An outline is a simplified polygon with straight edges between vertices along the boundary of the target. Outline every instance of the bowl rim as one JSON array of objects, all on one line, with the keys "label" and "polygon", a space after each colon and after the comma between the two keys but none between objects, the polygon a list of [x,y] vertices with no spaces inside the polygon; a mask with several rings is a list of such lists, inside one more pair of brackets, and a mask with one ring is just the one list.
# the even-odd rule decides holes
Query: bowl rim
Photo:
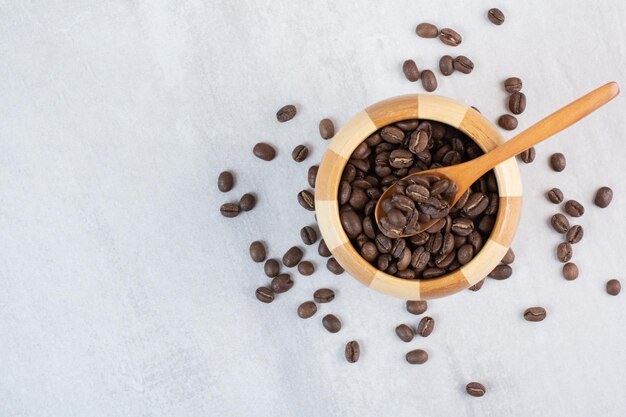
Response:
[{"label": "bowl rim", "polygon": [[464,132],[485,152],[503,143],[504,139],[496,127],[475,109],[447,97],[425,94],[409,94],[393,97],[373,104],[355,115],[333,138],[320,163],[315,184],[315,212],[322,237],[333,256],[350,275],[366,286],[382,293],[407,300],[424,300],[448,296],[476,284],[497,266],[506,253],[516,232],[521,214],[522,188],[518,164],[514,157],[505,161],[494,168],[499,192],[499,207],[492,233],[476,256],[468,263],[454,271],[436,278],[424,279],[409,279],[399,278],[379,270],[361,257],[350,241],[341,224],[339,214],[338,191],[343,171],[354,149],[375,131],[389,124],[408,119],[425,119],[437,121],[450,125]]}]

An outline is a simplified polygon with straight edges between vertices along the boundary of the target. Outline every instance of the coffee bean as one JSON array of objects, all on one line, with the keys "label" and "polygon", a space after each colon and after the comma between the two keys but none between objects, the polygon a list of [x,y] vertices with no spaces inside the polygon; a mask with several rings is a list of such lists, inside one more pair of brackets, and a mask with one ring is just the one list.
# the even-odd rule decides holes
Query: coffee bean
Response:
[{"label": "coffee bean", "polygon": [[474,255],[474,249],[472,245],[470,244],[463,244],[458,250],[456,255],[458,260],[461,265],[464,265],[470,262]]},{"label": "coffee bean", "polygon": [[227,171],[222,171],[224,172],[221,172],[218,178],[218,189],[222,192],[226,192],[230,191],[233,187],[234,183],[234,178],[231,172]]},{"label": "coffee bean", "polygon": [[413,165],[413,154],[409,150],[403,149],[396,149],[390,153],[389,157],[389,161],[390,165],[394,168],[407,168]]},{"label": "coffee bean", "polygon": [[310,191],[306,190],[302,190],[304,191],[299,192],[297,198],[300,205],[307,210],[312,211],[316,210],[315,209],[315,200],[313,195]]},{"label": "coffee bean", "polygon": [[421,23],[417,25],[416,29],[416,33],[419,37],[426,38],[436,38],[438,35],[438,29],[435,25],[428,23]]},{"label": "coffee bean", "polygon": [[513,248],[509,248],[507,252],[503,258],[501,262],[508,265],[513,263],[515,260],[515,254],[512,249]]},{"label": "coffee bean", "polygon": [[443,28],[439,33],[439,39],[444,43],[450,46],[458,46],[462,41],[462,36],[452,29],[448,28]]},{"label": "coffee bean", "polygon": [[453,67],[454,65],[454,69],[464,74],[468,74],[471,73],[474,68],[474,64],[470,59],[465,56],[457,56],[454,60]]},{"label": "coffee bean", "polygon": [[418,80],[420,76],[420,73],[416,64],[413,60],[409,59],[409,60],[404,61],[402,69],[405,76],[410,82],[414,82]]},{"label": "coffee bean", "polygon": [[266,258],[266,251],[265,247],[263,243],[259,241],[255,241],[250,244],[249,248],[249,252],[250,256],[254,262],[263,262]]},{"label": "coffee bean", "polygon": [[437,88],[437,80],[434,73],[430,70],[424,70],[421,74],[422,85],[424,89],[428,92],[432,92],[436,90]]},{"label": "coffee bean", "polygon": [[220,208],[220,210],[221,214],[225,217],[229,217],[230,218],[235,217],[239,214],[241,210],[240,209],[239,204],[235,203],[224,203]]},{"label": "coffee bean", "polygon": [[271,284],[271,288],[273,292],[277,294],[279,293],[283,293],[287,291],[293,287],[294,283],[291,278],[289,274],[280,274],[272,279]]},{"label": "coffee bean", "polygon": [[318,254],[323,257],[330,257],[332,254],[325,243],[326,242],[322,239],[319,244],[318,249]]},{"label": "coffee bean", "polygon": [[300,231],[300,236],[302,240],[305,245],[310,245],[314,244],[317,240],[317,234],[314,228],[313,228],[309,226],[304,226]]},{"label": "coffee bean", "polygon": [[270,161],[274,159],[276,155],[275,149],[270,145],[266,143],[257,143],[253,149],[253,154],[259,158],[266,161]]},{"label": "coffee bean", "polygon": [[496,25],[501,25],[505,22],[505,17],[501,10],[497,8],[493,8],[488,11],[488,17],[489,21]]},{"label": "coffee bean", "polygon": [[276,116],[277,120],[282,123],[291,120],[296,115],[297,111],[295,106],[293,105],[286,105],[277,111]]},{"label": "coffee bean", "polygon": [[331,138],[334,136],[335,132],[335,128],[334,124],[331,119],[325,118],[320,121],[319,126],[319,132],[321,137],[326,140]]},{"label": "coffee bean", "polygon": [[513,114],[518,115],[524,112],[526,105],[526,97],[524,93],[518,91],[512,94],[509,98],[509,109]]},{"label": "coffee bean", "polygon": [[427,352],[421,349],[416,349],[407,353],[405,357],[407,362],[411,364],[423,364],[428,360],[428,356]]},{"label": "coffee bean", "polygon": [[297,268],[300,274],[304,276],[308,276],[312,275],[315,271],[315,267],[314,266],[311,262],[307,261],[303,261],[298,264]]},{"label": "coffee bean", "polygon": [[423,313],[427,310],[427,302],[425,301],[406,301],[406,308],[408,312],[415,315],[419,315]]},{"label": "coffee bean", "polygon": [[551,219],[551,224],[555,231],[559,233],[566,233],[570,227],[568,219],[562,214],[560,213],[556,213],[558,214],[553,215]]},{"label": "coffee bean", "polygon": [[294,148],[292,152],[292,156],[293,160],[297,162],[301,162],[305,160],[307,157],[309,152],[308,148],[304,145],[299,145]]},{"label": "coffee bean", "polygon": [[435,323],[434,319],[431,317],[426,316],[421,319],[418,325],[417,330],[417,334],[418,334],[423,337],[426,337],[430,335],[434,329]]},{"label": "coffee bean", "polygon": [[380,135],[383,140],[389,143],[393,144],[397,144],[401,143],[404,139],[405,135],[403,131],[399,128],[394,126],[386,126],[381,130]]},{"label": "coffee bean", "polygon": [[546,317],[546,310],[542,307],[532,307],[526,309],[523,315],[525,320],[533,322],[543,321]]},{"label": "coffee bean", "polygon": [[579,217],[583,215],[585,211],[583,206],[578,202],[575,200],[568,200],[566,203],[564,208],[566,213],[573,217]]},{"label": "coffee bean", "polygon": [[335,294],[333,290],[326,288],[322,288],[315,291],[313,297],[314,297],[314,301],[318,303],[328,303],[332,301],[335,297]]},{"label": "coffee bean", "polygon": [[408,325],[404,324],[400,324],[402,325],[397,326],[395,330],[397,336],[403,341],[408,343],[408,342],[412,341],[414,337],[414,333],[412,329]]},{"label": "coffee bean", "polygon": [[311,188],[315,188],[315,184],[319,167],[318,165],[314,165],[309,168],[307,175],[307,178],[309,185]]},{"label": "coffee bean", "polygon": [[508,114],[504,114],[499,117],[498,121],[498,125],[502,128],[509,131],[516,129],[518,125],[518,123],[517,119],[513,116]]},{"label": "coffee bean", "polygon": [[311,317],[317,312],[317,308],[316,304],[312,301],[306,301],[299,306],[297,310],[297,313],[300,318],[307,319]]},{"label": "coffee bean", "polygon": [[469,287],[468,289],[475,292],[480,290],[484,284],[485,280],[486,279],[482,279],[475,284]]},{"label": "coffee bean", "polygon": [[361,256],[366,260],[371,263],[375,261],[378,257],[379,253],[377,248],[375,244],[369,241],[365,243],[361,249]]},{"label": "coffee bean", "polygon": [[356,238],[362,231],[362,222],[358,215],[355,211],[351,210],[347,210],[340,213],[340,217],[341,223],[347,235],[351,238]]},{"label": "coffee bean", "polygon": [[550,156],[550,164],[553,170],[559,172],[563,171],[565,169],[566,165],[566,161],[565,156],[561,153],[556,153]]},{"label": "coffee bean", "polygon": [[490,277],[497,280],[501,280],[508,279],[512,274],[512,269],[510,265],[502,264],[501,264],[497,266],[487,275]]},{"label": "coffee bean", "polygon": [[474,229],[474,224],[472,220],[468,218],[460,217],[456,217],[452,222],[451,228],[451,232],[459,236],[468,236]]},{"label": "coffee bean", "polygon": [[557,188],[552,188],[549,192],[548,190],[547,196],[550,201],[555,204],[560,204],[563,200],[564,196],[561,190]]},{"label": "coffee bean", "polygon": [[255,292],[256,298],[260,301],[264,303],[270,303],[275,300],[274,299],[274,294],[270,288],[264,287],[258,287]]},{"label": "coffee bean", "polygon": [[557,250],[557,257],[560,262],[565,263],[570,261],[572,256],[572,248],[570,243],[566,242],[563,242],[558,245]]},{"label": "coffee bean", "polygon": [[335,315],[331,314],[328,314],[323,317],[322,322],[323,325],[325,329],[331,333],[336,333],[340,331],[341,329],[341,322]]},{"label": "coffee bean", "polygon": [[241,210],[246,212],[251,210],[255,207],[256,203],[256,199],[255,195],[250,193],[246,193],[241,197],[239,202],[239,206]]},{"label": "coffee bean", "polygon": [[595,205],[601,208],[605,208],[611,203],[613,196],[613,192],[611,188],[604,186],[597,190],[594,200]]},{"label": "coffee bean", "polygon": [[535,158],[535,149],[536,148],[532,147],[528,149],[519,154],[520,158],[524,163],[528,164],[533,162]]},{"label": "coffee bean", "polygon": [[615,279],[612,279],[608,281],[606,285],[606,289],[607,293],[613,296],[615,296],[619,294],[621,290],[621,284],[619,280]]},{"label": "coffee bean", "polygon": [[471,194],[467,202],[463,208],[463,212],[469,217],[472,218],[477,216],[484,212],[488,205],[489,201],[486,195],[480,192],[476,192]]},{"label": "coffee bean", "polygon": [[344,271],[343,267],[336,261],[336,259],[332,257],[328,259],[327,264],[327,269],[331,272],[336,275],[341,275]]},{"label": "coffee bean", "polygon": [[574,280],[579,277],[579,270],[576,264],[569,262],[565,264],[564,265],[562,270],[564,278],[569,281]]},{"label": "coffee bean", "polygon": [[279,262],[275,259],[270,259],[265,262],[264,269],[265,274],[269,277],[272,278],[278,275],[280,270],[280,266]]},{"label": "coffee bean", "polygon": [[285,266],[290,268],[296,266],[301,260],[303,256],[303,251],[297,246],[292,247],[283,255],[282,262]]},{"label": "coffee bean", "polygon": [[581,225],[574,225],[567,231],[566,238],[567,242],[571,244],[575,244],[581,241],[583,237],[584,231]]},{"label": "coffee bean", "polygon": [[449,55],[445,55],[440,58],[439,65],[440,72],[445,76],[447,76],[451,75],[454,71],[454,59]]},{"label": "coffee bean", "polygon": [[507,78],[504,82],[504,86],[505,90],[509,93],[513,93],[518,92],[522,89],[522,81],[520,78],[516,77],[509,77],[511,78]]},{"label": "coffee bean", "polygon": [[358,342],[353,340],[347,343],[345,349],[345,356],[346,360],[350,363],[354,363],[358,361],[360,357],[360,347]]},{"label": "coffee bean", "polygon": [[470,395],[474,397],[482,397],[486,392],[485,386],[477,382],[471,382],[466,385],[466,392]]}]

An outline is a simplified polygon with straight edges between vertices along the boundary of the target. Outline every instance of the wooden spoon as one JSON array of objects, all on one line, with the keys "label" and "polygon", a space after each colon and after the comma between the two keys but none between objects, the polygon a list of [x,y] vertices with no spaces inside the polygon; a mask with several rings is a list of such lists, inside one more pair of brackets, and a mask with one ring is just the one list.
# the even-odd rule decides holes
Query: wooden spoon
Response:
[{"label": "wooden spoon", "polygon": [[[460,164],[418,172],[407,176],[402,179],[406,181],[414,177],[431,174],[439,177],[448,179],[456,184],[458,190],[455,195],[447,200],[449,207],[453,206],[462,196],[470,186],[482,176],[497,165],[539,143],[575,123],[607,103],[620,93],[619,85],[615,82],[611,82],[583,96],[548,116],[508,141],[476,159]],[[391,197],[395,190],[396,183],[385,191],[378,201],[375,210],[375,218],[378,225],[379,220],[385,213],[380,203]],[[435,223],[436,219],[429,222],[419,224],[419,231],[423,231]],[[412,236],[411,233],[400,237]]]}]

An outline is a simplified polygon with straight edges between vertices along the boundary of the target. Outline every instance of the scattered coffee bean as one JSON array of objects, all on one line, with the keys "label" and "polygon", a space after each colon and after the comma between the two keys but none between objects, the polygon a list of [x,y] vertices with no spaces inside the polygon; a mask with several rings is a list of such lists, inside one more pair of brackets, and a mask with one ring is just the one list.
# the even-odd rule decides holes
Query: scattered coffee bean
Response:
[{"label": "scattered coffee bean", "polygon": [[408,300],[410,301],[406,301],[406,308],[408,312],[415,315],[419,315],[424,313],[427,309],[427,301],[412,301]]},{"label": "scattered coffee bean", "polygon": [[501,261],[503,263],[508,265],[512,264],[515,260],[515,254],[512,249],[513,248],[509,248],[507,252]]},{"label": "scattered coffee bean", "polygon": [[532,147],[528,149],[519,154],[520,158],[524,163],[528,164],[533,162],[535,158],[535,149],[536,148]]},{"label": "scattered coffee bean", "polygon": [[546,310],[542,307],[532,307],[526,309],[523,315],[525,320],[533,322],[543,321],[546,317]]},{"label": "scattered coffee bean", "polygon": [[613,196],[613,192],[611,188],[604,186],[597,190],[594,200],[595,205],[601,208],[605,208],[611,203]]},{"label": "scattered coffee bean", "polygon": [[457,56],[454,60],[453,67],[454,65],[454,69],[464,74],[468,74],[471,73],[474,68],[474,64],[470,59],[465,56]]},{"label": "scattered coffee bean", "polygon": [[325,242],[322,238],[321,240],[318,247],[318,254],[323,257],[330,257],[332,254],[325,243]]},{"label": "scattered coffee bean", "polygon": [[346,360],[350,363],[354,363],[358,361],[360,357],[360,347],[358,342],[353,340],[347,343],[345,349],[345,356]]},{"label": "scattered coffee bean", "polygon": [[334,124],[331,119],[325,118],[320,121],[319,126],[319,132],[321,137],[326,140],[330,139],[334,136],[335,132],[335,128]]},{"label": "scattered coffee bean", "polygon": [[421,74],[422,84],[423,88],[428,92],[432,92],[436,90],[437,88],[437,80],[434,73],[430,70],[424,70]]},{"label": "scattered coffee bean", "polygon": [[341,275],[344,271],[343,267],[336,261],[336,259],[332,257],[328,259],[327,264],[327,269],[331,272],[336,275]]},{"label": "scattered coffee bean", "polygon": [[265,246],[262,242],[258,241],[255,241],[250,244],[249,248],[249,252],[251,259],[255,262],[263,262],[266,258],[266,251]]},{"label": "scattered coffee bean", "polygon": [[341,322],[335,315],[331,314],[328,314],[323,317],[322,322],[323,325],[325,329],[331,333],[336,333],[340,331],[341,329]]},{"label": "scattered coffee bean", "polygon": [[293,105],[286,105],[277,111],[276,116],[277,120],[282,123],[290,120],[294,118],[297,112],[296,107]]},{"label": "scattered coffee bean", "polygon": [[569,281],[577,279],[579,275],[579,270],[576,264],[569,262],[565,264],[564,265],[562,270],[564,278]]},{"label": "scattered coffee bean", "polygon": [[404,61],[403,66],[402,68],[405,76],[410,82],[415,82],[419,79],[420,75],[420,73],[416,64],[413,60],[409,59],[409,60]]},{"label": "scattered coffee bean", "polygon": [[497,8],[493,8],[488,11],[488,18],[490,22],[496,25],[501,25],[505,22],[505,17],[501,10]]},{"label": "scattered coffee bean", "polygon": [[557,257],[560,262],[565,263],[570,261],[572,256],[573,251],[572,250],[571,244],[567,242],[563,242],[558,245],[557,250]]},{"label": "scattered coffee bean", "polygon": [[417,334],[418,334],[423,337],[426,337],[430,335],[434,329],[435,324],[435,320],[431,317],[427,316],[421,319],[418,325],[417,330]]},{"label": "scattered coffee bean", "polygon": [[485,395],[486,391],[485,387],[481,383],[475,382],[471,382],[466,385],[466,392],[470,395],[474,397],[481,397]]},{"label": "scattered coffee bean", "polygon": [[405,324],[400,324],[402,325],[397,326],[395,330],[397,336],[403,341],[408,343],[408,342],[412,341],[414,337],[414,333],[411,327]]},{"label": "scattered coffee bean", "polygon": [[266,143],[257,143],[253,149],[253,154],[259,158],[266,161],[270,161],[274,159],[276,155],[275,149],[270,145]]},{"label": "scattered coffee bean", "polygon": [[293,287],[294,283],[291,278],[289,274],[280,274],[272,279],[271,284],[271,288],[273,292],[277,294],[279,293],[283,293],[287,291]]},{"label": "scattered coffee bean", "polygon": [[555,204],[560,204],[563,200],[564,196],[561,190],[557,188],[552,188],[549,192],[548,190],[547,196],[550,201]]},{"label": "scattered coffee bean", "polygon": [[251,210],[255,207],[256,203],[256,199],[255,195],[250,193],[245,193],[241,198],[239,204],[240,210],[246,212]]},{"label": "scattered coffee bean", "polygon": [[220,207],[220,211],[223,216],[229,218],[236,217],[241,211],[238,203],[225,203]]},{"label": "scattered coffee bean", "polygon": [[505,90],[509,93],[513,93],[518,92],[522,89],[522,81],[520,78],[516,77],[509,77],[511,78],[507,78],[504,82],[504,86]]},{"label": "scattered coffee bean", "polygon": [[524,93],[518,91],[512,94],[509,98],[509,109],[513,114],[518,115],[524,112],[526,105],[526,97]]},{"label": "scattered coffee bean", "polygon": [[567,242],[571,244],[575,244],[581,241],[583,237],[584,231],[581,225],[574,225],[567,231],[566,238]]},{"label": "scattered coffee bean", "polygon": [[300,231],[300,235],[302,240],[305,245],[310,245],[314,244],[317,240],[318,237],[316,232],[314,228],[309,226],[304,226]]},{"label": "scattered coffee bean", "polygon": [[314,165],[309,168],[308,172],[307,177],[308,182],[311,188],[315,188],[315,184],[319,167],[318,165]]},{"label": "scattered coffee bean", "polygon": [[428,23],[421,23],[417,25],[416,29],[416,33],[419,37],[426,38],[436,38],[438,35],[438,29],[435,25]]},{"label": "scattered coffee bean", "polygon": [[566,160],[565,156],[561,153],[556,153],[550,156],[550,162],[551,168],[555,171],[560,172],[564,170],[566,166]]},{"label": "scattered coffee bean", "polygon": [[508,279],[512,274],[512,267],[506,264],[501,264],[497,266],[488,274],[489,277],[497,280],[501,280]]},{"label": "scattered coffee bean", "polygon": [[222,171],[224,172],[221,172],[218,178],[218,189],[222,192],[226,192],[230,191],[233,187],[234,183],[234,178],[231,172],[227,171]]},{"label": "scattered coffee bean", "polygon": [[606,285],[606,289],[607,293],[613,296],[615,296],[619,294],[621,290],[621,284],[619,280],[615,279],[612,279],[608,281]]},{"label": "scattered coffee bean", "polygon": [[272,278],[278,275],[280,270],[280,265],[277,259],[270,259],[265,262],[264,269],[265,274],[269,277]]},{"label": "scattered coffee bean", "polygon": [[484,284],[485,280],[486,279],[482,279],[475,284],[469,287],[468,289],[475,292],[480,290]]},{"label": "scattered coffee bean", "polygon": [[314,297],[314,301],[318,303],[328,303],[332,301],[335,297],[335,294],[333,290],[326,288],[322,288],[315,291],[313,297]]},{"label": "scattered coffee bean", "polygon": [[443,28],[439,33],[439,39],[445,44],[451,46],[457,46],[462,43],[462,36],[458,33],[452,29],[448,28]]},{"label": "scattered coffee bean", "polygon": [[454,59],[449,55],[445,55],[440,58],[439,64],[439,68],[441,72],[444,76],[448,76],[452,74],[454,71]]},{"label": "scattered coffee bean", "polygon": [[274,299],[274,294],[270,288],[266,287],[258,287],[255,292],[256,298],[260,301],[264,303],[270,303],[275,300]]},{"label": "scattered coffee bean", "polygon": [[309,261],[303,261],[298,264],[297,268],[300,274],[304,276],[308,276],[312,275],[315,271],[315,268],[313,264]]},{"label": "scattered coffee bean", "polygon": [[292,247],[283,255],[282,262],[285,266],[290,268],[296,266],[301,260],[303,256],[303,251],[297,246]]},{"label": "scattered coffee bean", "polygon": [[407,353],[405,357],[407,362],[411,364],[423,364],[428,360],[428,356],[427,352],[421,349],[416,349]]},{"label": "scattered coffee bean", "polygon": [[583,215],[585,211],[583,205],[578,202],[575,200],[568,200],[566,203],[564,208],[566,213],[573,217],[579,217]]},{"label": "scattered coffee bean", "polygon": [[311,317],[317,312],[317,308],[316,304],[312,301],[306,301],[299,306],[297,310],[297,313],[300,318],[307,319]]},{"label": "scattered coffee bean", "polygon": [[553,215],[551,219],[551,224],[555,231],[559,233],[566,233],[570,227],[568,219],[562,214],[560,213],[556,213],[558,214]]},{"label": "scattered coffee bean", "polygon": [[292,152],[292,156],[293,160],[297,162],[301,162],[305,160],[307,157],[309,153],[309,148],[304,145],[297,145]]},{"label": "scattered coffee bean", "polygon": [[516,129],[518,125],[518,121],[516,117],[513,116],[508,114],[504,114],[499,117],[498,121],[498,125],[502,128],[509,131]]},{"label": "scattered coffee bean", "polygon": [[302,190],[304,191],[299,192],[297,198],[300,205],[307,210],[312,211],[316,210],[315,209],[315,201],[314,196],[311,192],[307,190]]}]

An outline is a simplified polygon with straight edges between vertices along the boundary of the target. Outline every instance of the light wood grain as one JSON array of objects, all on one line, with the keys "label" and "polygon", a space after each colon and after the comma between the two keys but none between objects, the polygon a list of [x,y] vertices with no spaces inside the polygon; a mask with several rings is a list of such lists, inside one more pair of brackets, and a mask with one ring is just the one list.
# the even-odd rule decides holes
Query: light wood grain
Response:
[{"label": "light wood grain", "polygon": [[426,119],[438,121],[445,123],[456,128],[460,127],[462,121],[470,108],[456,101],[446,97],[431,95],[420,95],[418,100],[419,106],[419,110],[418,114],[420,119]]},{"label": "light wood grain", "polygon": [[418,101],[421,96],[417,94],[413,94],[409,95],[406,95],[394,97],[377,103],[366,108],[366,112],[371,120],[376,125],[377,129],[400,120],[414,119],[419,117],[418,106]]}]

